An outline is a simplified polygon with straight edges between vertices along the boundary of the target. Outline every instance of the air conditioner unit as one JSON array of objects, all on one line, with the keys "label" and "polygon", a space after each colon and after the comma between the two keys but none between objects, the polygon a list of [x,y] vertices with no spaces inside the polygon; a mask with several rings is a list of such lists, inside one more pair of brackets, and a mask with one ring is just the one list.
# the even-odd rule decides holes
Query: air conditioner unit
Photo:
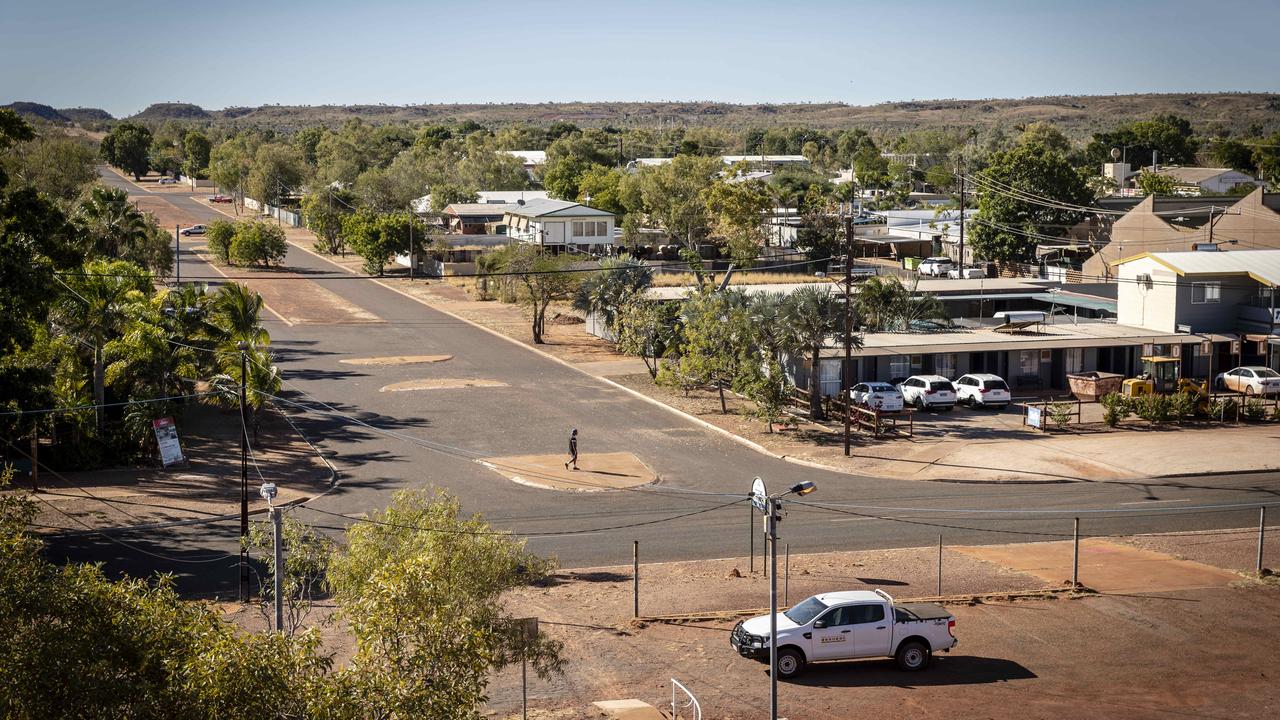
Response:
[{"label": "air conditioner unit", "polygon": [[1148,273],[1141,273],[1136,276],[1136,282],[1143,285],[1148,288],[1152,286],[1153,282],[1152,275]]}]

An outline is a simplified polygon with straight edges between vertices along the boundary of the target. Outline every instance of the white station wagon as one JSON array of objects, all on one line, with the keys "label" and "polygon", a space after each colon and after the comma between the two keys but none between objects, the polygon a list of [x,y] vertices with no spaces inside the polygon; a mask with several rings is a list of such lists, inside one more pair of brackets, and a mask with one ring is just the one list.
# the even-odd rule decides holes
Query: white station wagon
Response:
[{"label": "white station wagon", "polygon": [[856,385],[850,389],[850,400],[856,405],[885,412],[900,412],[904,406],[902,393],[891,384],[883,382],[864,382]]}]

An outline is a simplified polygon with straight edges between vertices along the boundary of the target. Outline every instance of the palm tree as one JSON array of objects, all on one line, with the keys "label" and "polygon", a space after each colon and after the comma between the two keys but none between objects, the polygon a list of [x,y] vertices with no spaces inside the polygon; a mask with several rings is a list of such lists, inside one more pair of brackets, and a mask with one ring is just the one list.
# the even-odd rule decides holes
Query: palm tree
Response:
[{"label": "palm tree", "polygon": [[842,303],[829,288],[810,285],[795,291],[786,298],[782,306],[782,314],[788,328],[787,337],[789,348],[798,353],[808,353],[810,357],[809,384],[810,418],[816,420],[825,419],[821,398],[820,352],[829,340],[843,328]]},{"label": "palm tree", "polygon": [[271,341],[268,332],[262,327],[260,318],[264,303],[260,295],[246,286],[236,283],[229,283],[221,288],[212,301],[211,325],[217,329],[218,339],[223,346],[235,347],[239,342],[244,342],[253,347],[266,346]]},{"label": "palm tree", "polygon": [[622,307],[634,297],[648,289],[652,285],[653,269],[625,253],[615,258],[608,258],[599,262],[599,270],[585,279],[574,294],[573,307],[581,312],[595,314],[613,334],[617,333],[617,317]]},{"label": "palm tree", "polygon": [[[100,407],[105,401],[105,366],[103,351],[107,342],[118,335],[128,317],[128,309],[131,304],[144,303],[151,286],[151,277],[145,270],[128,262],[95,260],[85,264],[82,273],[70,276],[64,281],[65,289],[56,302],[52,316],[53,322],[93,350],[93,380],[95,401]],[[98,423],[101,429],[102,415],[99,408]]]},{"label": "palm tree", "polygon": [[76,211],[76,223],[92,244],[92,251],[95,256],[114,259],[123,257],[127,248],[145,239],[150,231],[146,217],[131,204],[126,191],[95,185]]},{"label": "palm tree", "polygon": [[918,323],[925,321],[949,322],[943,303],[935,295],[917,293],[917,279],[909,288],[896,278],[873,277],[862,283],[857,298],[859,312],[873,330],[907,332],[914,329]]}]

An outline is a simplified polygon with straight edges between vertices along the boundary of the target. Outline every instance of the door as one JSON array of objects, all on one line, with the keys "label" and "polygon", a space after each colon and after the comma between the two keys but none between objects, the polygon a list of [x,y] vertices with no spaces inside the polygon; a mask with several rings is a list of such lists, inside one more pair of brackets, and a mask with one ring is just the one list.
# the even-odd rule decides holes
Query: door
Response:
[{"label": "door", "polygon": [[812,635],[808,657],[814,660],[837,659],[855,656],[852,629],[848,622],[848,608],[834,608],[815,620],[811,630]]},{"label": "door", "polygon": [[544,244],[565,244],[565,223],[561,222],[549,222],[545,224],[544,237]]},{"label": "door", "polygon": [[859,657],[889,655],[892,638],[892,630],[891,621],[885,617],[885,606],[881,604],[867,604],[847,607],[852,630],[854,650]]}]

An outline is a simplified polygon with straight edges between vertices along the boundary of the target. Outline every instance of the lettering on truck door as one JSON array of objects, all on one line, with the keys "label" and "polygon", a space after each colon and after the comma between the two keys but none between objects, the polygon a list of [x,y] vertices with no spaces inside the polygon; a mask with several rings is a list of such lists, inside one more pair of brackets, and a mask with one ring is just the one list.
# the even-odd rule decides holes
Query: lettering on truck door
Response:
[{"label": "lettering on truck door", "polygon": [[850,616],[854,649],[859,656],[889,656],[893,632],[892,620],[885,617],[885,606],[881,604],[863,604],[846,608]]},{"label": "lettering on truck door", "polygon": [[[812,633],[810,657],[815,660],[832,659],[847,657],[853,653],[853,634],[848,622],[847,608],[833,608],[814,621]],[[816,625],[824,623],[826,627],[820,628]]]}]

